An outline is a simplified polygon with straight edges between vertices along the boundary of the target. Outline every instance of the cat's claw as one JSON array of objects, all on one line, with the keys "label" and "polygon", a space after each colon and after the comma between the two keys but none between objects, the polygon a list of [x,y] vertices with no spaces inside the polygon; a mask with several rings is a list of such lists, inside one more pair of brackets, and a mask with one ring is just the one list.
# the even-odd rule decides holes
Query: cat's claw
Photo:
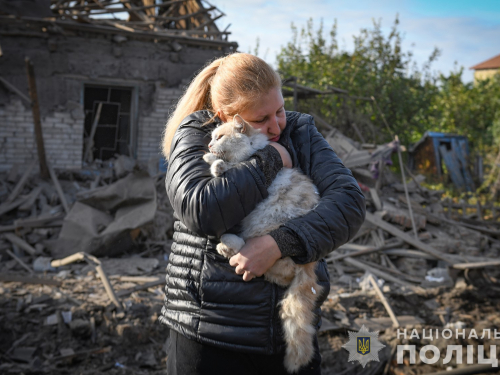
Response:
[{"label": "cat's claw", "polygon": [[224,173],[230,168],[229,164],[224,161],[220,159],[219,159],[212,163],[211,170],[212,175],[217,177],[222,175]]},{"label": "cat's claw", "polygon": [[211,165],[216,161],[220,159],[215,155],[211,153],[206,153],[203,157],[203,159],[209,164]]},{"label": "cat's claw", "polygon": [[233,234],[226,234],[221,236],[221,242],[217,245],[216,249],[219,254],[229,259],[230,258],[239,252],[239,250],[243,247],[245,243],[243,239]]}]

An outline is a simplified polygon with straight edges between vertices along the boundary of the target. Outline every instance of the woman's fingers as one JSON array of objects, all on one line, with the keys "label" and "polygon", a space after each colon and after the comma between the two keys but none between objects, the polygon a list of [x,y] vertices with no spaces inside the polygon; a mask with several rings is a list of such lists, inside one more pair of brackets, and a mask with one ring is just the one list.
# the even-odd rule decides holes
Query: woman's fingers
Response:
[{"label": "woman's fingers", "polygon": [[[245,263],[244,260],[238,259],[237,254],[235,256],[231,257],[230,261],[230,265],[235,266],[235,273],[239,275],[243,275],[243,280],[245,281],[249,281],[256,277],[256,275],[249,271],[245,269],[244,265],[243,264]],[[242,263],[238,262],[242,261]]]},{"label": "woman's fingers", "polygon": [[241,265],[237,265],[239,266],[236,266],[235,270],[236,274],[241,275],[242,275],[246,272]]}]

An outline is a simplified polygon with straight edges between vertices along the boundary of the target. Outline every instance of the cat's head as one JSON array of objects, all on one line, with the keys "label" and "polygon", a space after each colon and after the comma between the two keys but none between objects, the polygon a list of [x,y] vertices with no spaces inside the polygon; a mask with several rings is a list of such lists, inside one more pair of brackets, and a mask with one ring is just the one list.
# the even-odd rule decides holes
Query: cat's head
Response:
[{"label": "cat's head", "polygon": [[222,159],[228,162],[238,162],[246,160],[258,150],[264,148],[269,142],[266,136],[258,130],[253,128],[238,115],[235,115],[232,121],[225,123],[217,127],[212,133],[212,139],[209,145],[210,152]]}]

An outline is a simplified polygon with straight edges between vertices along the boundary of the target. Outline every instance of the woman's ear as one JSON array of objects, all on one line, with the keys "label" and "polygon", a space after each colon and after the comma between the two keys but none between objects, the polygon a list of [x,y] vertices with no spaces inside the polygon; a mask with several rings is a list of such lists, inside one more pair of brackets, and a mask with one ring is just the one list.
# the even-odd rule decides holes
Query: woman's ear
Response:
[{"label": "woman's ear", "polygon": [[241,133],[246,133],[248,124],[245,121],[239,114],[236,114],[233,118],[234,125],[237,130]]},{"label": "woman's ear", "polygon": [[219,119],[223,122],[227,122],[227,118],[223,112],[219,109],[220,110],[217,110],[216,114]]}]

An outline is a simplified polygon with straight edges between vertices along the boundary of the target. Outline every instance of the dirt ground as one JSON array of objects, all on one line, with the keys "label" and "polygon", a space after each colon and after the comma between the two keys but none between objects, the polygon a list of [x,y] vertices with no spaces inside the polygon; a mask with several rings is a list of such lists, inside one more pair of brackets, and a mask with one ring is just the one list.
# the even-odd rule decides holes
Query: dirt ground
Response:
[{"label": "dirt ground", "polygon": [[[102,283],[92,268],[81,262],[63,267],[44,279],[49,285],[4,281],[0,282],[0,374],[164,374],[166,361],[165,348],[168,338],[168,330],[156,321],[161,309],[163,295],[162,284],[134,291],[146,281],[162,278],[167,261],[161,251],[149,255],[148,259],[155,260],[155,268],[138,276],[113,276],[114,263],[103,261],[112,285],[126,309],[119,313],[109,299]],[[326,319],[319,340],[323,359],[322,374],[392,374],[396,375],[430,373],[440,370],[439,363],[434,366],[419,363],[398,365],[390,349],[398,344],[413,342],[419,348],[425,344],[425,340],[398,340],[395,329],[391,327],[385,308],[373,292],[361,290],[357,287],[343,288],[333,280],[332,291],[323,309],[323,315]],[[500,328],[500,295],[498,287],[491,283],[491,276],[478,273],[465,279],[460,277],[454,287],[428,289],[423,293],[416,293],[403,287],[386,288],[385,294],[397,315],[413,317],[404,328],[408,330],[426,328],[443,328],[444,323],[463,322],[464,328]],[[371,331],[380,330],[380,341],[387,346],[379,354],[380,362],[370,362],[364,369],[356,362],[348,362],[349,353],[341,347],[348,341],[348,330],[359,330],[360,324],[365,324]],[[493,340],[466,340],[458,344],[485,344],[487,354]],[[1,273],[14,271],[11,263],[4,262]],[[129,263],[138,263],[139,255],[134,255],[123,258]],[[451,342],[433,342],[442,349]],[[473,285],[466,280],[474,280],[477,285]]]}]

